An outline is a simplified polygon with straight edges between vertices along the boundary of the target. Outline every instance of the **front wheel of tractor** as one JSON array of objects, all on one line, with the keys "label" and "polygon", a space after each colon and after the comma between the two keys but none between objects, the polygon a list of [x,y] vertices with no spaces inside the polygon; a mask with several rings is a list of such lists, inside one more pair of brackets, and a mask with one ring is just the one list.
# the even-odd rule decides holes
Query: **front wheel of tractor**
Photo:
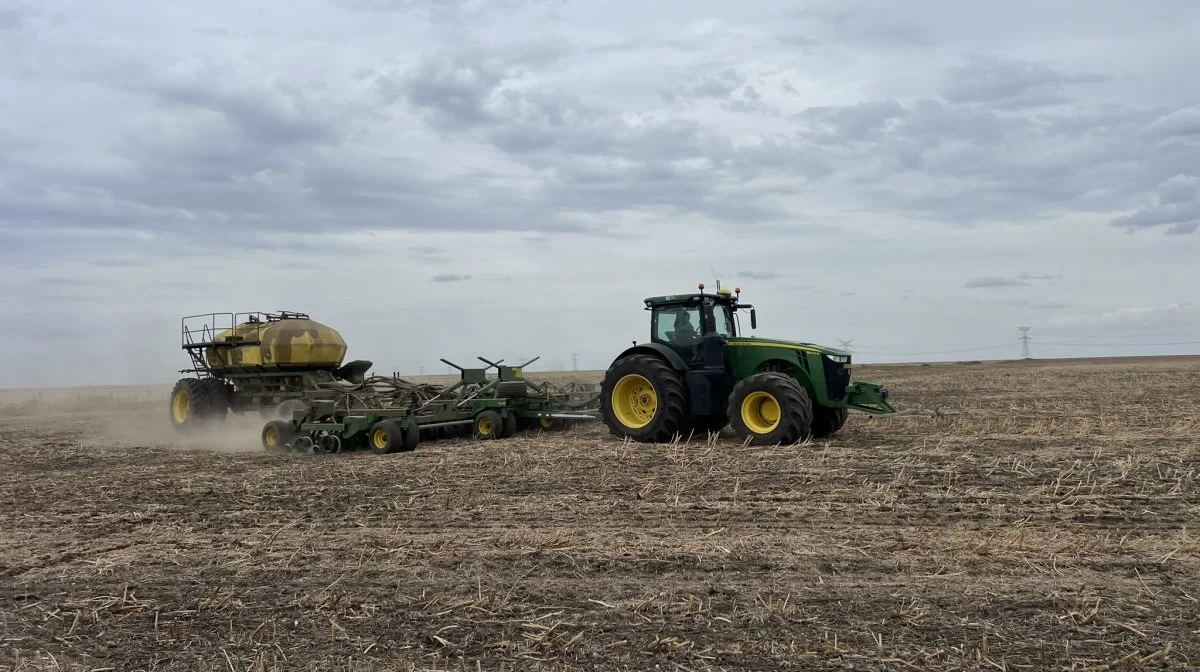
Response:
[{"label": "front wheel of tractor", "polygon": [[610,366],[603,380],[599,399],[602,417],[612,434],[646,443],[668,442],[687,431],[690,408],[683,377],[664,360],[652,355],[636,354],[619,359]]},{"label": "front wheel of tractor", "polygon": [[810,436],[813,414],[812,403],[805,389],[792,377],[776,372],[765,372],[752,375],[738,382],[734,387],[729,399],[727,412],[730,418],[730,425],[736,437],[743,440],[748,439],[752,445],[792,444],[806,439]]},{"label": "front wheel of tractor", "polygon": [[812,423],[812,437],[821,439],[830,437],[838,432],[844,425],[847,419],[848,412],[846,408],[834,408],[814,404]]}]

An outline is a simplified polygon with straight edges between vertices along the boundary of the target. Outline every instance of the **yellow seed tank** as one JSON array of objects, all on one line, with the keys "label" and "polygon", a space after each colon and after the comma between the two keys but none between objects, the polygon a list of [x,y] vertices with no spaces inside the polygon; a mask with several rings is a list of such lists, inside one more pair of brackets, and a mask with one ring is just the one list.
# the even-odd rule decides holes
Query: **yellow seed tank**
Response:
[{"label": "yellow seed tank", "polygon": [[308,318],[290,317],[283,319],[262,322],[248,321],[221,332],[213,339],[216,344],[242,340],[246,344],[232,347],[212,345],[204,349],[209,367],[262,367],[287,370],[333,368],[340,366],[347,352],[347,344],[337,330]]}]

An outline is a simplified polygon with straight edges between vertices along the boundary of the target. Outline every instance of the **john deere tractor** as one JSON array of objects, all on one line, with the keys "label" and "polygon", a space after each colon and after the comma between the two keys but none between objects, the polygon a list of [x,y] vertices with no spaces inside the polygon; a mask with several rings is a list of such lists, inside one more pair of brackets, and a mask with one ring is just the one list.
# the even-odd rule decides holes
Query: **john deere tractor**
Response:
[{"label": "john deere tractor", "polygon": [[897,413],[888,400],[888,391],[876,383],[851,382],[851,358],[849,352],[807,343],[739,335],[738,311],[748,310],[752,329],[758,328],[755,307],[739,302],[741,290],[718,289],[706,294],[702,283],[697,293],[645,298],[645,309],[650,312],[651,341],[634,345],[618,355],[605,374],[600,393],[601,414],[613,434],[652,444],[697,432],[719,431],[728,425],[736,436],[753,444],[790,444],[810,438],[826,438],[841,430],[850,409],[881,416]]}]

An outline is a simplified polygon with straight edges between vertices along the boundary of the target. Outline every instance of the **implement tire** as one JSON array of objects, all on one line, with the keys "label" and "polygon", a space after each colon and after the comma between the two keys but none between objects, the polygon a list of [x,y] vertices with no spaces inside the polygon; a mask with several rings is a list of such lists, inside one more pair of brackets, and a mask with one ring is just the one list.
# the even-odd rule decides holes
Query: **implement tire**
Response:
[{"label": "implement tire", "polygon": [[816,439],[827,438],[837,433],[845,424],[849,410],[845,408],[835,408],[818,405],[814,405],[813,412],[811,436]]},{"label": "implement tire", "polygon": [[473,435],[476,440],[489,440],[501,438],[504,430],[504,421],[500,414],[493,410],[489,409],[485,409],[477,414],[474,421],[473,430]]},{"label": "implement tire", "polygon": [[178,431],[189,431],[201,426],[206,423],[210,416],[211,400],[210,390],[203,380],[195,378],[185,378],[177,381],[170,396],[169,417],[172,427]]},{"label": "implement tire", "polygon": [[291,448],[291,442],[296,436],[291,423],[281,420],[272,420],[265,424],[261,432],[261,439],[264,451],[277,453],[288,452]]},{"label": "implement tire", "polygon": [[394,420],[384,419],[374,424],[369,431],[367,439],[367,444],[370,450],[377,454],[390,454],[404,450],[408,440],[407,434]]},{"label": "implement tire", "polygon": [[651,355],[637,354],[619,359],[610,366],[601,385],[599,400],[603,420],[613,434],[645,443],[657,443],[668,442],[687,431],[690,409],[684,378],[662,359]]},{"label": "implement tire", "polygon": [[752,445],[794,444],[810,437],[813,418],[813,407],[809,396],[806,391],[794,378],[778,372],[765,372],[752,375],[738,382],[734,387],[729,399],[727,411],[734,434],[741,440],[749,439]]}]

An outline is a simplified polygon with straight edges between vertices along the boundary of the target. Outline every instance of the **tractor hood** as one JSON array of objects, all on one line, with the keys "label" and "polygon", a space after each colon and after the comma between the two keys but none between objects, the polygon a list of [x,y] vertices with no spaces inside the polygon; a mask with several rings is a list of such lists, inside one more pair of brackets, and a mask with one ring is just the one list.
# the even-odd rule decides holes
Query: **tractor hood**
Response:
[{"label": "tractor hood", "polygon": [[771,338],[751,337],[737,337],[727,339],[727,346],[734,347],[740,346],[747,347],[776,347],[793,349],[840,357],[849,357],[851,353],[836,348],[810,343]]}]

